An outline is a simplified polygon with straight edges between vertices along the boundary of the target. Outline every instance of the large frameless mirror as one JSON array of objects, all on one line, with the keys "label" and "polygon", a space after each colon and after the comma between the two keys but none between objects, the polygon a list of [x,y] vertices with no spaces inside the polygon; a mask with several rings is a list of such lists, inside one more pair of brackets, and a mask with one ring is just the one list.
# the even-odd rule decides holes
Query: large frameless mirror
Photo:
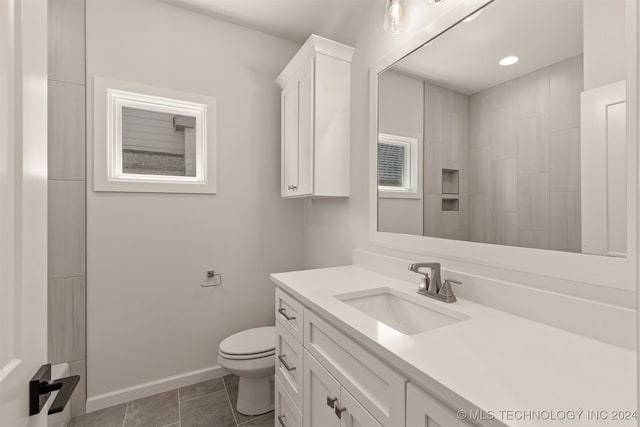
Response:
[{"label": "large frameless mirror", "polygon": [[618,257],[627,256],[627,177],[625,17],[625,0],[573,0],[541,1],[534,0],[496,0],[378,74],[378,231]]}]

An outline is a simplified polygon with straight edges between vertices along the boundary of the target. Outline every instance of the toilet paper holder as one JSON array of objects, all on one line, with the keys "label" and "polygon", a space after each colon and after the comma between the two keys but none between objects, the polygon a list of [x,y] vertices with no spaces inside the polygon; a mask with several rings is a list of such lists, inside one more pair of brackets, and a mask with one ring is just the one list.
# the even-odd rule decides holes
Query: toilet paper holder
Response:
[{"label": "toilet paper holder", "polygon": [[204,281],[206,282],[200,284],[200,286],[205,288],[218,286],[222,285],[222,275],[219,273],[217,273],[213,270],[209,270],[206,275],[207,279],[212,279],[209,281]]}]

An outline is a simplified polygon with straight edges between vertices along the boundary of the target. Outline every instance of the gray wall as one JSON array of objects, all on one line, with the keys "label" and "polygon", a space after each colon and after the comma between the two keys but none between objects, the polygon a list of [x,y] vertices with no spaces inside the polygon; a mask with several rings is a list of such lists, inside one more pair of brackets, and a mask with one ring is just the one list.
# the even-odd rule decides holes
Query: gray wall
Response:
[{"label": "gray wall", "polygon": [[[303,268],[303,201],[280,198],[280,89],[274,81],[301,45],[153,0],[119,1],[87,0],[88,158],[92,158],[93,75],[217,98],[217,136],[217,172],[218,191],[216,195],[93,192],[91,161],[88,165],[87,214],[87,304],[88,404],[91,409],[109,403],[109,399],[129,401],[133,393],[147,393],[155,387],[174,389],[176,378],[193,378],[204,373],[220,375],[217,365],[217,349],[221,340],[243,329],[274,324],[274,285],[269,279],[269,273]],[[216,288],[201,288],[208,269],[223,275],[223,285]]]},{"label": "gray wall", "polygon": [[81,376],[81,380],[71,400],[72,415],[77,415],[85,412],[86,382],[85,319],[85,130],[85,63],[84,0],[49,0],[49,87],[48,198],[49,257],[48,274],[48,342],[49,362],[54,363],[69,362],[71,374]]},{"label": "gray wall", "polygon": [[538,248],[580,252],[580,93],[583,88],[583,68],[581,54],[470,96],[470,111],[470,173],[471,237],[473,241]]}]

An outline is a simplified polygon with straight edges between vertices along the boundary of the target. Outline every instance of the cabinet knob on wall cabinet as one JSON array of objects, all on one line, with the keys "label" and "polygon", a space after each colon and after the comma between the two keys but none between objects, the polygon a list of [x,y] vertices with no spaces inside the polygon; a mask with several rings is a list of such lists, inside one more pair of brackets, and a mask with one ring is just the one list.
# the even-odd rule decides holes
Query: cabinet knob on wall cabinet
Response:
[{"label": "cabinet knob on wall cabinet", "polygon": [[282,427],[286,427],[284,420],[287,417],[284,415],[280,415],[277,417],[279,422],[281,426]]},{"label": "cabinet knob on wall cabinet", "polygon": [[340,408],[341,407],[337,406],[335,408],[335,413],[338,418],[341,419],[342,413],[348,408],[344,407]]},{"label": "cabinet knob on wall cabinet", "polygon": [[293,191],[297,191],[298,187],[293,185],[292,184],[291,188]]}]

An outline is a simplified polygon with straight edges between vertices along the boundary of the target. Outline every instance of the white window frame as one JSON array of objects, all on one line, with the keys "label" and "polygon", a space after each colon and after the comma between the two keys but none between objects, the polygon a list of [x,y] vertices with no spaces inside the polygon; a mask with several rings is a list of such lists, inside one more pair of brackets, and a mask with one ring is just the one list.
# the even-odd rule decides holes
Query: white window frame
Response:
[{"label": "white window frame", "polygon": [[[127,82],[95,77],[94,82],[94,191],[136,192],[193,193],[215,194],[217,190],[216,183],[216,99],[211,97],[175,91]],[[123,173],[122,134],[122,110],[125,107],[155,112],[195,117],[196,157],[195,161],[196,171],[195,176],[176,176]]]},{"label": "white window frame", "polygon": [[378,134],[378,144],[382,143],[390,145],[396,145],[405,147],[405,164],[403,182],[409,184],[402,187],[382,186],[378,184],[378,196],[381,198],[421,198],[421,189],[419,173],[420,167],[420,152],[417,138],[403,136],[382,132]]}]

